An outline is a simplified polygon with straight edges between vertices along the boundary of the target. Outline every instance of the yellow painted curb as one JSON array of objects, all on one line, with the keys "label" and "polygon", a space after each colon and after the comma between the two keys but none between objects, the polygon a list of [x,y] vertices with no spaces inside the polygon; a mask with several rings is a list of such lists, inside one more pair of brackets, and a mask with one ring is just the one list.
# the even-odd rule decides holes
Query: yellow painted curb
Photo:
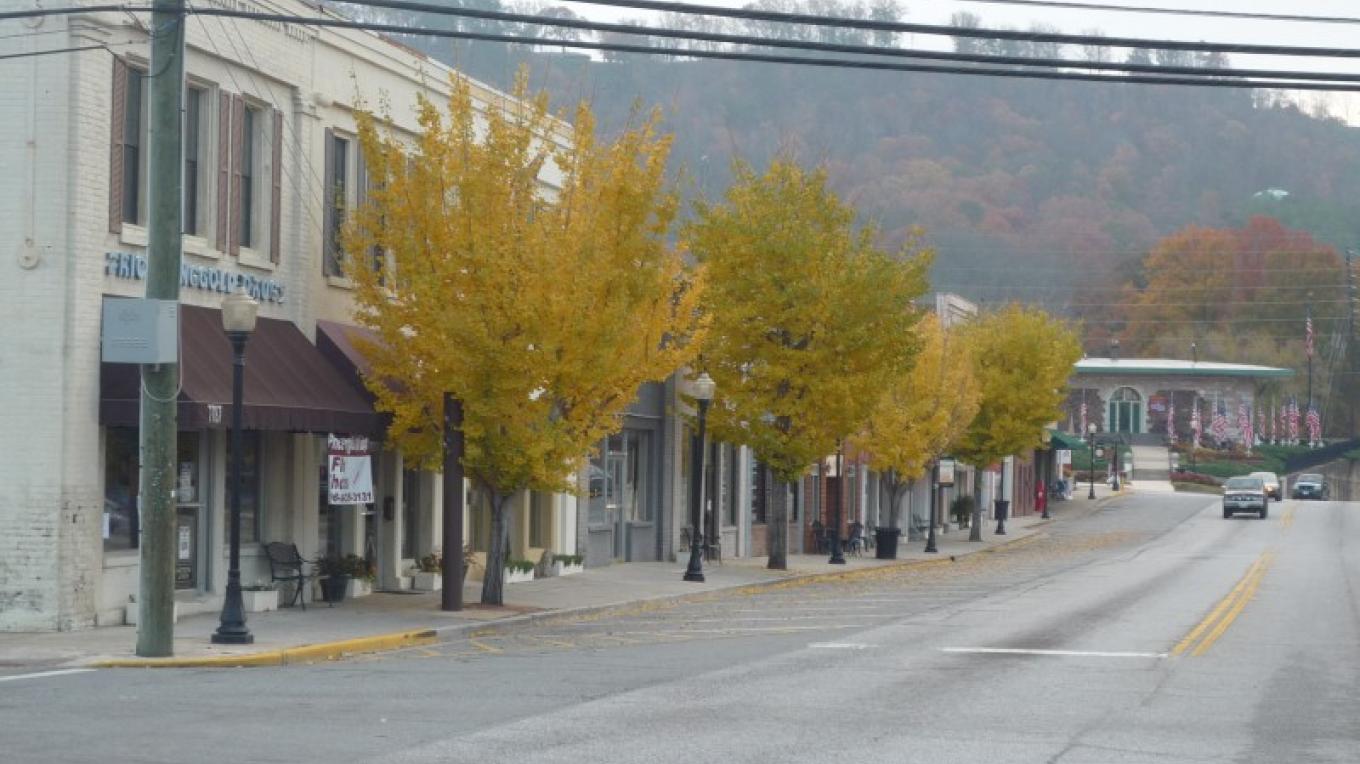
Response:
[{"label": "yellow painted curb", "polygon": [[353,654],[383,651],[436,643],[439,637],[432,628],[414,631],[402,632],[234,655],[223,655],[191,657],[113,659],[93,662],[87,665],[97,668],[182,668],[276,666],[310,662],[334,660]]}]

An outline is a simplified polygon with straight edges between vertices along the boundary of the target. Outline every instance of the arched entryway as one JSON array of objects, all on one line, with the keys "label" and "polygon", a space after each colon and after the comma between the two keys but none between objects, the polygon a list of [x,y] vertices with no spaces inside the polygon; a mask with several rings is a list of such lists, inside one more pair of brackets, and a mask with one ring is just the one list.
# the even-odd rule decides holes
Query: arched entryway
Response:
[{"label": "arched entryway", "polygon": [[1115,391],[1109,400],[1109,409],[1108,430],[1112,432],[1137,434],[1143,432],[1144,412],[1144,402],[1142,397],[1135,389],[1128,387],[1123,387]]}]

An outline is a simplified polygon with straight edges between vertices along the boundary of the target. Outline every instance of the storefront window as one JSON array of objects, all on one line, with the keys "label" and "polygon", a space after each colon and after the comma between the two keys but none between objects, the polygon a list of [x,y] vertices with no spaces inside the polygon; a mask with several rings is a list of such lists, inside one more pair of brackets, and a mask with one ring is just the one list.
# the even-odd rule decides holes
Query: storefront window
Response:
[{"label": "storefront window", "polygon": [[[261,503],[261,433],[257,431],[243,431],[241,435],[242,444],[240,509],[241,515],[241,545],[260,543],[259,526],[262,508]],[[226,448],[225,511],[230,511],[232,490],[236,489],[232,481],[232,438],[228,432]]]},{"label": "storefront window", "polygon": [[530,495],[529,520],[529,545],[536,548],[546,548],[550,546],[550,539],[552,494],[538,491],[532,491]]},{"label": "storefront window", "polygon": [[752,460],[751,475],[752,520],[753,524],[765,524],[767,520],[767,509],[770,493],[770,471],[764,464],[757,460]]},{"label": "storefront window", "polygon": [[412,470],[404,470],[403,475],[402,535],[401,554],[403,558],[412,559],[416,558],[418,530],[417,522],[420,497],[419,494],[420,472]]},{"label": "storefront window", "polygon": [[137,500],[139,473],[139,447],[137,429],[109,427],[106,432],[105,459],[105,496],[103,514],[103,548],[106,553],[137,549],[139,542],[139,517],[137,509]]},{"label": "storefront window", "polygon": [[724,505],[723,517],[725,525],[734,526],[738,524],[739,512],[738,480],[739,468],[740,448],[736,446],[726,446],[727,464],[723,472],[723,489],[722,493]]},{"label": "storefront window", "polygon": [[649,431],[629,429],[609,437],[603,445],[600,454],[591,460],[589,494],[589,522],[597,525],[619,521],[645,522],[653,520],[649,490],[651,435]]}]

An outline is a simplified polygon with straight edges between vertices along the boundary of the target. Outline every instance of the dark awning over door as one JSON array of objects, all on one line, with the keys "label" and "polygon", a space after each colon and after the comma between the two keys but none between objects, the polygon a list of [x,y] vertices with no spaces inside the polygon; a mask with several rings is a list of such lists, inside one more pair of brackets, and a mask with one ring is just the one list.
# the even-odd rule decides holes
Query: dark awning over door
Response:
[{"label": "dark awning over door", "polygon": [[[380,438],[385,426],[364,392],[354,386],[348,374],[326,359],[292,322],[261,318],[246,345],[243,420],[246,429],[302,432],[364,434]],[[178,411],[180,429],[225,429],[231,425],[232,353],[218,310],[181,305],[182,383]],[[105,425],[137,426],[139,416],[140,367],[127,364],[102,364],[100,422]]]}]

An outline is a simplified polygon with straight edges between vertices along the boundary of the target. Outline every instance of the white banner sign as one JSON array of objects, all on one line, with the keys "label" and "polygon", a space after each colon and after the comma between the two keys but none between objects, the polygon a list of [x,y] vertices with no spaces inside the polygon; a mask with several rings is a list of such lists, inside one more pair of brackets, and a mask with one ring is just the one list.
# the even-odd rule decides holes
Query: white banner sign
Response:
[{"label": "white banner sign", "polygon": [[346,437],[331,435],[328,440],[329,486],[329,503],[335,505],[367,504],[374,501],[371,461],[368,451],[368,439],[362,436]]},{"label": "white banner sign", "polygon": [[941,486],[950,486],[954,485],[955,479],[955,460],[951,459],[940,459],[938,463],[938,473],[939,477],[938,484]]}]

